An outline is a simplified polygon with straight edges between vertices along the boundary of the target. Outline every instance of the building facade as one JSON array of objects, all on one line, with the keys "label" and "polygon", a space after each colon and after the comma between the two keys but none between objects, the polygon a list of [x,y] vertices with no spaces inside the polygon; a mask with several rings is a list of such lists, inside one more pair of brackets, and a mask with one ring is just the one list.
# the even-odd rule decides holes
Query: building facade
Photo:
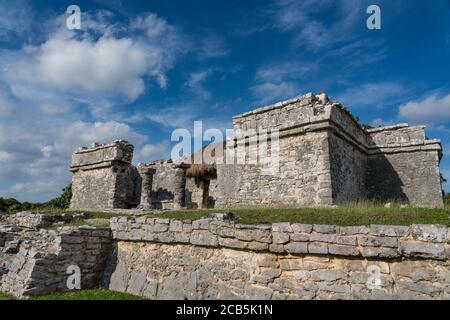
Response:
[{"label": "building facade", "polygon": [[[152,162],[135,167],[131,164],[133,146],[123,140],[74,152],[71,168],[73,175],[73,196],[71,205],[72,209],[113,208],[173,209],[178,208],[284,206],[288,207],[309,206],[326,206],[364,200],[386,202],[393,201],[417,205],[442,206],[442,194],[439,164],[442,154],[440,140],[427,139],[423,126],[409,126],[405,124],[370,129],[366,129],[340,104],[329,99],[326,94],[310,94],[261,108],[233,117],[235,136],[217,146],[213,164],[202,164],[174,163],[170,160]],[[265,158],[260,156],[263,149]]]}]

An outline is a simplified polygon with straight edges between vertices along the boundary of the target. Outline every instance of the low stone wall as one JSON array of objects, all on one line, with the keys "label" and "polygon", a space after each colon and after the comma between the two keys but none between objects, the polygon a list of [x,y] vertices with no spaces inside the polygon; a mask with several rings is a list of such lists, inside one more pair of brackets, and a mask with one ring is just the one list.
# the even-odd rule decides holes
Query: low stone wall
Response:
[{"label": "low stone wall", "polygon": [[450,235],[448,227],[440,225],[382,226],[377,225],[350,227],[281,223],[262,225],[244,225],[228,221],[209,219],[186,221],[140,217],[121,217],[110,220],[115,242],[110,258],[104,282],[111,289],[159,299],[341,299],[450,299]]},{"label": "low stone wall", "polygon": [[0,278],[0,291],[18,297],[39,295],[68,290],[67,280],[71,273],[67,273],[69,266],[78,266],[80,270],[81,288],[85,289],[98,287],[105,265],[105,261],[111,246],[111,233],[109,229],[100,229],[88,227],[63,227],[58,234],[54,231],[40,230],[34,239],[23,240],[20,245],[20,249],[12,258],[7,267],[7,273]]},{"label": "low stone wall", "polygon": [[91,217],[90,213],[75,213],[71,214],[67,213],[58,215],[50,215],[42,214],[30,211],[24,211],[13,214],[3,215],[0,219],[1,224],[8,224],[17,226],[22,227],[30,228],[34,228],[38,229],[50,226],[56,223],[64,223],[76,221],[82,221]]}]

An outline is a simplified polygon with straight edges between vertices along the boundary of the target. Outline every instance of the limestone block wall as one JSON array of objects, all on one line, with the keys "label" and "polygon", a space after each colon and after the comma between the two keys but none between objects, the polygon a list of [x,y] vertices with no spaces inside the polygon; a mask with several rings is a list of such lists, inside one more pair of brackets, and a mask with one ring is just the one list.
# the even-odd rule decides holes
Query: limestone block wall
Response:
[{"label": "limestone block wall", "polygon": [[439,163],[442,153],[440,142],[436,140],[426,140],[424,126],[410,127],[403,125],[369,130],[370,135],[367,176],[369,197],[375,199],[405,201],[420,205],[442,205],[442,193],[439,167]]},{"label": "limestone block wall", "polygon": [[133,146],[125,141],[116,141],[110,144],[100,145],[95,145],[91,148],[82,148],[74,153],[70,169],[73,173],[72,182],[72,190],[71,209],[99,209],[122,208],[130,208],[139,204],[139,176],[135,168],[131,164],[133,153]]},{"label": "limestone block wall", "polygon": [[[331,225],[315,225],[283,223],[260,225],[244,225],[229,221],[206,219],[186,221],[140,217],[119,217],[111,220],[114,242],[103,283],[113,290],[123,291],[151,298],[162,299],[450,299],[450,235],[448,226],[436,225],[386,226],[379,225],[342,227]],[[374,275],[380,280],[373,280]]]},{"label": "limestone block wall", "polygon": [[59,232],[42,230],[32,239],[23,240],[17,253],[13,258],[8,267],[8,272],[0,278],[0,291],[18,297],[41,295],[61,291],[68,291],[67,282],[69,275],[67,271],[69,266],[74,265],[79,266],[81,273],[81,289],[98,288],[104,270],[106,258],[111,247],[111,231],[107,229],[100,229],[88,227],[65,227]]},{"label": "limestone block wall", "polygon": [[332,204],[332,198],[328,135],[326,131],[312,132],[302,135],[289,135],[280,137],[279,144],[279,171],[273,174],[263,174],[262,166],[258,164],[217,164],[217,207],[252,206],[262,205],[267,206],[308,206],[320,204]]},{"label": "limestone block wall", "polygon": [[152,191],[151,195],[153,207],[158,209],[173,208],[174,192],[174,186],[176,177],[176,173],[173,167],[173,161],[156,161],[149,164],[149,167],[156,170],[155,174],[153,176]]},{"label": "limestone block wall", "polygon": [[367,198],[367,185],[372,182],[366,180],[367,156],[365,152],[359,147],[337,136],[334,132],[330,132],[329,136],[329,142],[330,164],[332,193],[333,203],[337,204],[365,199]]},{"label": "limestone block wall", "polygon": [[[439,170],[439,163],[442,152],[440,141],[427,139],[423,126],[411,127],[405,124],[367,130],[363,129],[350,112],[337,102],[332,101],[324,94],[307,94],[301,97],[285,101],[233,117],[235,132],[247,136],[248,130],[278,130],[280,139],[280,158],[279,175],[269,177],[262,174],[263,164],[218,165],[218,205],[223,207],[232,206],[256,206],[261,205],[302,206],[340,204],[352,201],[367,200],[408,202],[413,204],[439,206],[443,204]],[[236,142],[227,142],[227,148],[237,152]]]}]

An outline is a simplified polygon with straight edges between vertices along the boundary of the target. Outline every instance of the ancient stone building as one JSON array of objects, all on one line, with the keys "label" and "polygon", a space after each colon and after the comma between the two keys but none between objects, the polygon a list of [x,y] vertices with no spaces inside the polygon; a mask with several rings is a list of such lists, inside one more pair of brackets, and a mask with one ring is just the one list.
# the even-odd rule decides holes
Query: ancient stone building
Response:
[{"label": "ancient stone building", "polygon": [[[175,163],[171,161],[155,161],[135,167],[131,164],[133,146],[123,140],[106,145],[95,145],[89,149],[75,151],[71,167],[73,175],[73,196],[71,205],[73,209],[125,208],[160,209],[175,209],[185,207],[291,206],[311,206],[341,204],[357,200],[396,201],[421,205],[442,206],[442,196],[439,165],[442,154],[441,141],[426,139],[423,125],[411,127],[405,124],[365,130],[342,104],[329,100],[326,94],[306,95],[258,109],[233,117],[235,135],[219,146],[224,152],[215,154],[215,164],[197,164]],[[266,159],[259,152],[263,148],[266,152]]]}]

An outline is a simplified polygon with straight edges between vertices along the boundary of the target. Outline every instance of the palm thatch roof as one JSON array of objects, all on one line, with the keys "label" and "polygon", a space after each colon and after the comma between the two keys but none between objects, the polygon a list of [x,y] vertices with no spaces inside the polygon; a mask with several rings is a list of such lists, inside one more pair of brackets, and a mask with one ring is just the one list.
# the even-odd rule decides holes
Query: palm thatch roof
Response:
[{"label": "palm thatch roof", "polygon": [[[217,148],[222,148],[223,151],[225,145],[224,141],[215,144],[211,144],[206,146],[194,153],[190,156],[190,160],[191,166],[188,168],[186,173],[188,177],[203,178],[207,177],[212,178],[216,177],[216,168],[215,157],[223,156],[219,154],[216,156],[215,152]],[[212,157],[213,163],[205,163],[205,157],[210,157],[208,156]],[[208,154],[205,155],[205,151],[208,146],[208,149],[213,148],[210,155]],[[202,163],[196,163],[197,159],[202,159]]]}]

